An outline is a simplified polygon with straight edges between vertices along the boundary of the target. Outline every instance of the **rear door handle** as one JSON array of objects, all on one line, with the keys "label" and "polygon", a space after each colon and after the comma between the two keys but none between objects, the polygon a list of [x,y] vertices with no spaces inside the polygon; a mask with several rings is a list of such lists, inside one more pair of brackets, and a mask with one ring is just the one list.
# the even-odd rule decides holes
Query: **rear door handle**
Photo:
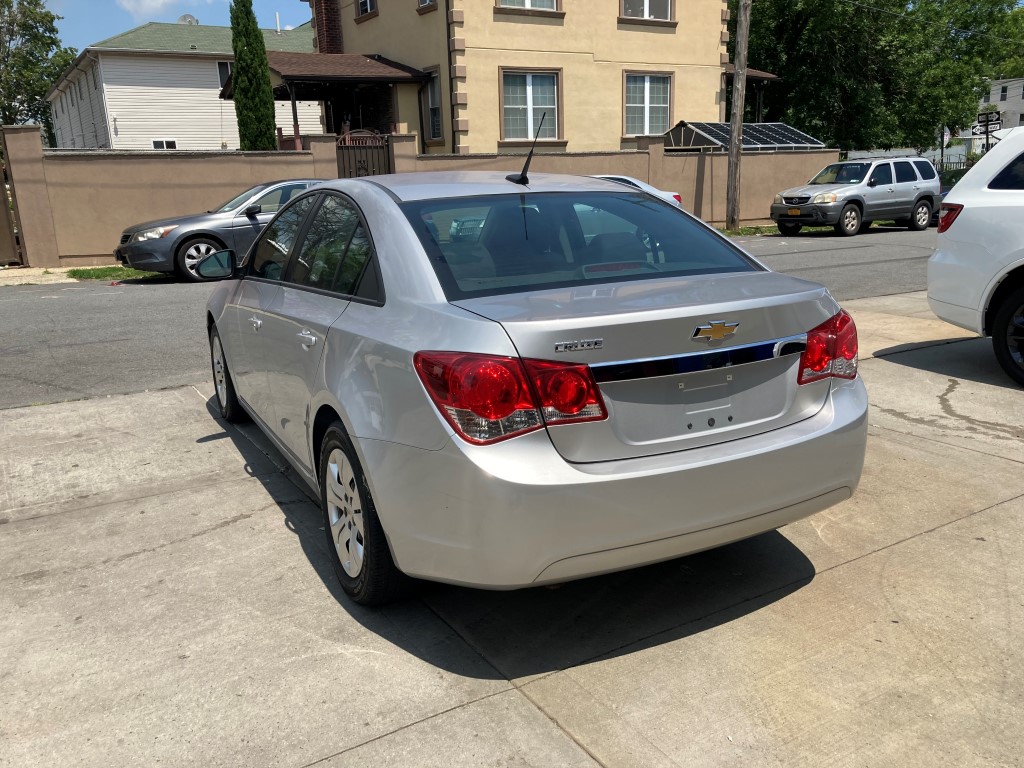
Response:
[{"label": "rear door handle", "polygon": [[255,316],[249,317],[249,320],[253,326],[254,331],[258,331],[262,325],[262,321]]},{"label": "rear door handle", "polygon": [[296,334],[303,347],[308,349],[317,343],[318,337],[308,330],[304,330]]}]

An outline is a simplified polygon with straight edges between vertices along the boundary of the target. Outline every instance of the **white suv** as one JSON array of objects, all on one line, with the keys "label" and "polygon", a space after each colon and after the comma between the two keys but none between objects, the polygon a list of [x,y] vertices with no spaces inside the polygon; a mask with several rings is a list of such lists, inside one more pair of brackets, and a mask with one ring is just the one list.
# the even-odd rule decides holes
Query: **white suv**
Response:
[{"label": "white suv", "polygon": [[928,264],[928,298],[932,311],[945,321],[992,338],[996,358],[1005,371],[1019,384],[1024,385],[1024,127],[1015,128],[966,173],[946,197],[941,207],[937,247]]}]

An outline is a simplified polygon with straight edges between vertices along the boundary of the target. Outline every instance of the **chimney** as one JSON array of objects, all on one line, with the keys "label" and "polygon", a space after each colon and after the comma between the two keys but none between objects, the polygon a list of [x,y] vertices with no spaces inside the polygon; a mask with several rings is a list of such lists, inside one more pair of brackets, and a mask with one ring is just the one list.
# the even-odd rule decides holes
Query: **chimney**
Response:
[{"label": "chimney", "polygon": [[313,24],[315,31],[316,50],[321,53],[344,53],[340,0],[310,0],[313,16]]}]

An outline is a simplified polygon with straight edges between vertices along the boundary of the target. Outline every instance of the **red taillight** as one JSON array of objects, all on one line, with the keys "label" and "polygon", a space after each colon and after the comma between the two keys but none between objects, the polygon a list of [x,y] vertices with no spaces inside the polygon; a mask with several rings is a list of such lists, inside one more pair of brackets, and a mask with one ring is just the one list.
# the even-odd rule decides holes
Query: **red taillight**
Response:
[{"label": "red taillight", "polygon": [[798,384],[805,384],[822,379],[832,377],[851,379],[856,378],[858,366],[858,341],[856,327],[852,317],[842,309],[840,312],[825,322],[808,332],[806,348],[801,356]]},{"label": "red taillight", "polygon": [[558,423],[600,420],[608,417],[590,366],[526,359],[523,361],[541,404],[544,420],[549,423]]},{"label": "red taillight", "polygon": [[608,416],[589,366],[466,353],[432,352],[417,352],[414,357],[415,368],[428,393],[440,412],[462,438],[477,444],[491,443],[541,428],[546,423],[564,423],[603,419]]},{"label": "red taillight", "polygon": [[943,202],[940,207],[940,214],[938,224],[937,232],[942,233],[948,230],[962,210],[964,206],[959,204]]}]

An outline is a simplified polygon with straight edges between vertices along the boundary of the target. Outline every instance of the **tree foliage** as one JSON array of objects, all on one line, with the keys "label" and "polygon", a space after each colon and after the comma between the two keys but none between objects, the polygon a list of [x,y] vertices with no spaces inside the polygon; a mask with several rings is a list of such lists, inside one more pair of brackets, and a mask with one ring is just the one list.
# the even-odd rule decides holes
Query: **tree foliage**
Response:
[{"label": "tree foliage", "polygon": [[52,144],[51,112],[44,96],[74,60],[77,54],[75,50],[61,46],[56,24],[60,17],[47,10],[42,0],[0,0],[0,124],[12,125],[30,123],[42,123]]},{"label": "tree foliage", "polygon": [[934,146],[943,126],[955,129],[970,125],[988,78],[995,77],[998,62],[1020,52],[1024,39],[1015,45],[1011,13],[1017,0],[759,0],[753,4],[749,50],[749,66],[779,75],[783,80],[769,84],[765,93],[765,120],[785,121],[842,150]]},{"label": "tree foliage", "polygon": [[276,133],[276,114],[264,39],[253,11],[252,0],[232,0],[230,10],[233,50],[235,59],[232,72],[234,100],[239,129],[240,145],[242,150],[272,150],[277,148]]}]

